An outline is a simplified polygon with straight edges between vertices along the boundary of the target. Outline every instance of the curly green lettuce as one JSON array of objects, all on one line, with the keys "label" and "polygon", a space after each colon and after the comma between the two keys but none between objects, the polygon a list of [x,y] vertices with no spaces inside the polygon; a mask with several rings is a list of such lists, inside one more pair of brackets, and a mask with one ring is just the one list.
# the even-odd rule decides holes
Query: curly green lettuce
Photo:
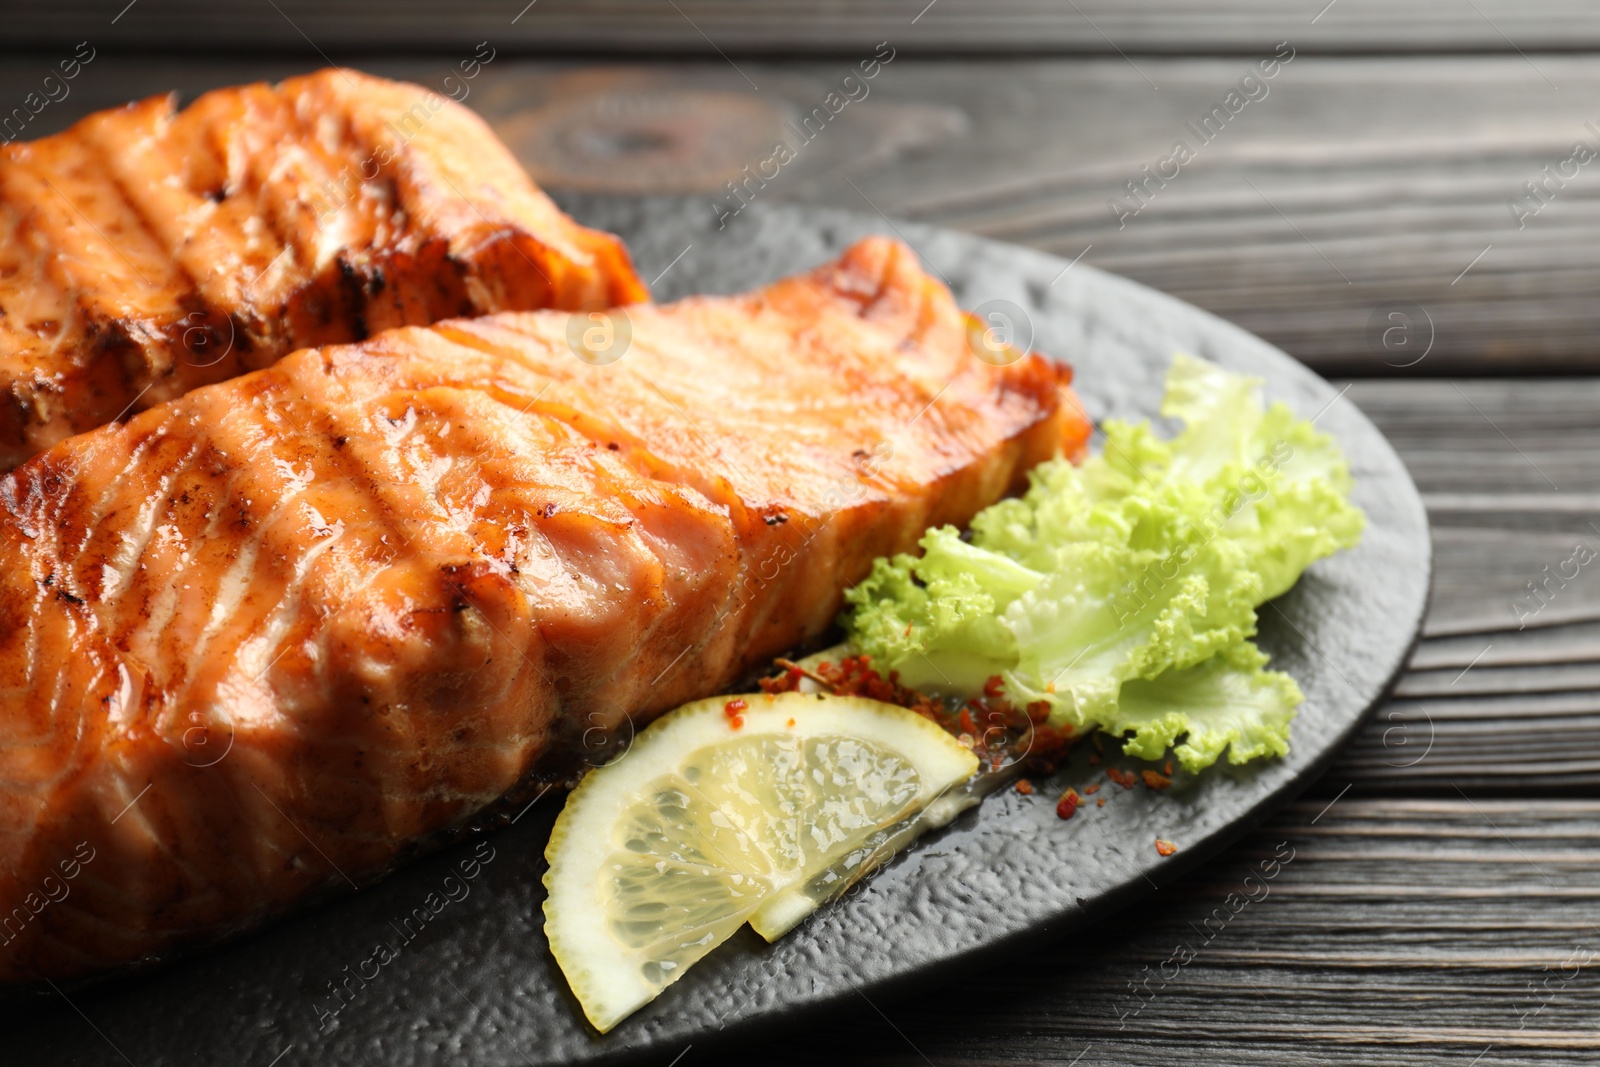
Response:
[{"label": "curly green lettuce", "polygon": [[1170,748],[1186,769],[1197,772],[1223,756],[1236,763],[1287,752],[1290,721],[1303,696],[1290,677],[1264,669],[1267,659],[1250,641],[1257,626],[1256,606],[1287,591],[1314,561],[1357,543],[1365,522],[1351,501],[1349,468],[1335,442],[1281,403],[1264,406],[1258,382],[1180,353],[1171,367],[1161,413],[1185,425],[1168,441],[1146,423],[1106,422],[1102,452],[1079,465],[1056,459],[1032,471],[1026,495],[997,503],[976,516],[966,540],[951,526],[927,531],[920,555],[877,560],[869,577],[848,593],[844,622],[854,645],[919,688],[974,694],[990,676],[1001,676],[1014,700],[1046,702],[1054,725],[1124,736],[1127,753],[1154,759]]}]

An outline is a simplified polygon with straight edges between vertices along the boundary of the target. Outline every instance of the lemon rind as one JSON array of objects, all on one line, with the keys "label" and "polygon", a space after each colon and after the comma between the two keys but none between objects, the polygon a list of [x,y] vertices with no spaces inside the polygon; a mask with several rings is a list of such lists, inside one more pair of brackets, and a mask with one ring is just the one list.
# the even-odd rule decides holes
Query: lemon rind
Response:
[{"label": "lemon rind", "polygon": [[[724,711],[731,697],[716,697],[682,706],[639,734],[628,752],[586,776],[568,798],[547,844],[545,927],[551,949],[591,1023],[603,1033],[663,991],[640,976],[636,955],[620,947],[601,922],[563,921],[563,915],[582,916],[594,910],[593,887],[598,883],[602,864],[614,852],[613,829],[636,799],[640,785],[674,772],[694,753],[723,741],[767,735],[845,736],[886,746],[911,758],[925,781],[918,805],[935,803],[950,783],[967,779],[977,768],[977,758],[931,721],[904,709],[863,698],[788,693],[747,695],[738,728]],[[756,911],[793,883],[771,884]],[[785,932],[818,905],[813,902],[784,926]]]}]

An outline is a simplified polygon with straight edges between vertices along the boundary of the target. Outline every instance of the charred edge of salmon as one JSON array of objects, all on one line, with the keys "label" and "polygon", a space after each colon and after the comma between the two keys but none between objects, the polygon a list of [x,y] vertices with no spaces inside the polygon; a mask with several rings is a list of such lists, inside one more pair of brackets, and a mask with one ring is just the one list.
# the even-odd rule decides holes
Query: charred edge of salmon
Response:
[{"label": "charred edge of salmon", "polygon": [[[384,329],[508,309],[584,310],[647,301],[649,293],[633,274],[626,252],[615,238],[595,233],[594,248],[612,264],[595,279],[604,284],[603,294],[576,288],[567,279],[570,269],[531,233],[503,230],[468,257],[453,253],[447,236],[429,237],[414,251],[392,246],[343,251],[321,272],[296,286],[277,306],[244,308],[234,313],[206,305],[197,291],[184,294],[185,317],[166,323],[84,316],[83,341],[98,355],[76,376],[73,402],[67,404],[64,384],[35,378],[7,383],[7,403],[0,403],[0,471],[7,470],[61,439],[153,407],[191,389],[271,364],[289,343],[299,348],[356,342]],[[177,390],[162,388],[162,383],[181,374],[190,379]],[[426,308],[420,316],[405,313],[406,305]]]},{"label": "charred edge of salmon", "polygon": [[648,302],[652,298],[648,287],[637,275],[630,253],[622,240],[615,235],[583,227],[580,236],[587,250],[599,266],[601,276],[610,280],[605,305],[614,307]]}]

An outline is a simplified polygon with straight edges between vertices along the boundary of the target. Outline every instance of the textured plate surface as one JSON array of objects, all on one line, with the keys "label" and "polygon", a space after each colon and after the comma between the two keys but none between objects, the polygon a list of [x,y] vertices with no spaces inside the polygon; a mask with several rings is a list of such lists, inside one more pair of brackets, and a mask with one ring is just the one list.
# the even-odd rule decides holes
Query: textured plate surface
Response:
[{"label": "textured plate surface", "polygon": [[[1073,363],[1080,393],[1094,418],[1153,416],[1170,356],[1178,348],[1267,380],[1267,392],[1338,438],[1352,463],[1358,502],[1371,521],[1360,547],[1317,564],[1290,593],[1261,611],[1261,645],[1306,691],[1289,758],[1240,770],[1219,768],[1186,792],[1120,791],[1109,805],[1063,823],[1052,810],[1061,788],[1091,780],[1083,756],[1030,798],[1005,790],[919,845],[772,947],[745,930],[604,1039],[588,1029],[552,960],[541,932],[542,849],[558,804],[542,802],[504,831],[426,857],[358,895],[319,907],[225,947],[136,978],[8,1002],[4,1018],[8,1062],[163,1065],[440,1064],[535,1065],[644,1057],[664,1065],[688,1045],[736,1038],[865,993],[875,1001],[913,983],[937,980],[1022,943],[1069,933],[1153,891],[1225,845],[1314,778],[1395,678],[1418,631],[1428,592],[1430,548],[1423,504],[1392,448],[1351,402],[1277,349],[1202,311],[1125,280],[1034,251],[872,217],[757,205],[721,222],[704,202],[575,200],[566,204],[582,221],[621,233],[662,301],[694,292],[737,292],[821,263],[863,234],[882,231],[908,240],[965,305],[1001,315],[1022,342]],[[1163,860],[1152,845],[1158,835],[1182,849]]]}]

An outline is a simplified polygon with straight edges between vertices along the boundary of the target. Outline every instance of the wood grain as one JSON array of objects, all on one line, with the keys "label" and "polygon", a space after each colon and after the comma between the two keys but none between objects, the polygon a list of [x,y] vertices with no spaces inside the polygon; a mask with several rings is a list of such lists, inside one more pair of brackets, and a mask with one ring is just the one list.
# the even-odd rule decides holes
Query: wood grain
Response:
[{"label": "wood grain", "polygon": [[1410,663],[1417,670],[1452,668],[1459,670],[1472,666],[1532,666],[1600,661],[1600,624],[1590,622],[1550,628],[1500,632],[1490,642],[1477,635],[1437,638],[1423,642]]},{"label": "wood grain", "polygon": [[847,1048],[850,1061],[909,1065],[1021,1063],[1101,1065],[1446,1065],[1592,1064],[1600,1053],[1600,932],[1593,923],[1600,896],[1600,802],[1590,799],[1539,803],[1469,795],[1445,799],[1316,799],[1293,805],[1221,859],[1108,922],[1098,938],[1051,946],[927,996],[891,1003],[859,1004],[849,1018],[761,1050],[774,1064],[809,1063]]},{"label": "wood grain", "polygon": [[[1580,547],[1600,555],[1600,505],[1600,472],[1590,459],[1600,447],[1600,384],[1592,380],[1500,380],[1464,381],[1362,381],[1352,383],[1345,397],[1369,415],[1397,448],[1428,504],[1436,551],[1433,602],[1425,633],[1432,636],[1530,630],[1600,619],[1600,560],[1579,566]],[[1476,643],[1475,656],[1492,640],[1461,637],[1458,653]],[[1566,653],[1564,662],[1582,662]]]},{"label": "wood grain", "polygon": [[220,5],[194,0],[141,0],[113,22],[123,5],[72,1],[21,6],[8,15],[7,40],[23,47],[67,44],[100,35],[125,45],[233,47],[404,48],[430,50],[471,44],[485,37],[539,51],[613,52],[618,49],[715,55],[714,48],[743,53],[831,52],[889,38],[919,49],[969,53],[1042,50],[1089,54],[1232,52],[1246,51],[1290,36],[1329,51],[1392,52],[1420,49],[1536,50],[1592,47],[1600,42],[1600,16],[1580,0],[1479,0],[1467,6],[1443,0],[1335,0],[1237,0],[1199,5],[1179,0],[1083,0],[1066,4],[1045,0],[865,0],[818,5],[800,0],[678,0],[673,5],[647,0],[562,0],[438,3],[431,0],[277,0],[272,4]]}]

